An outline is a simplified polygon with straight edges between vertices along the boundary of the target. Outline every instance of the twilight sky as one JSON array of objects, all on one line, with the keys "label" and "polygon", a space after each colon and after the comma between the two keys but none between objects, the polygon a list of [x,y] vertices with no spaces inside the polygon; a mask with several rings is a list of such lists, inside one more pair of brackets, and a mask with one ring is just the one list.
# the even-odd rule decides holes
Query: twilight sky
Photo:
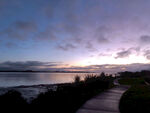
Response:
[{"label": "twilight sky", "polygon": [[24,70],[28,69],[39,70],[56,70],[101,71],[111,72],[124,71],[135,71],[145,69],[150,69],[150,12],[150,0],[0,0],[0,70]]}]

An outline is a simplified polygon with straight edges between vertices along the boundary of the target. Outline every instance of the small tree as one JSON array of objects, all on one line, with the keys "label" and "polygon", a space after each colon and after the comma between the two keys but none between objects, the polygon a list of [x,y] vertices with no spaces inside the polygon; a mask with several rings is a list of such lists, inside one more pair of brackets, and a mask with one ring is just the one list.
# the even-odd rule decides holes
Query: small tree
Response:
[{"label": "small tree", "polygon": [[105,77],[105,73],[103,71],[100,75],[100,77],[104,77],[103,78]]},{"label": "small tree", "polygon": [[75,76],[74,81],[75,83],[79,83],[81,80],[80,76],[76,75],[78,76]]}]

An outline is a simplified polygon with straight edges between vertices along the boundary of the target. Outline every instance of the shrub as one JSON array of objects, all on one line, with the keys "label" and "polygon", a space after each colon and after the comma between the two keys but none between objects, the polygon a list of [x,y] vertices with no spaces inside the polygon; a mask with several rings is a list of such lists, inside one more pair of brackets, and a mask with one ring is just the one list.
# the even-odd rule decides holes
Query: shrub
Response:
[{"label": "shrub", "polygon": [[85,75],[84,82],[91,82],[98,79],[98,76],[94,75],[87,75],[86,77]]},{"label": "shrub", "polygon": [[76,75],[78,76],[75,76],[74,81],[75,83],[79,83],[81,80],[80,76]]},{"label": "shrub", "polygon": [[68,113],[75,113],[78,108],[79,110],[79,106],[80,108],[84,102],[97,94],[103,91],[104,90],[109,88],[110,82],[109,80],[101,80],[100,77],[92,76],[87,76],[85,82],[82,82],[78,83],[78,81],[71,84],[63,85],[59,85],[57,89],[57,91],[51,91],[51,90],[43,94],[40,94],[37,98],[33,100],[31,104],[33,109],[38,110],[38,111],[42,109],[43,110],[49,110],[53,113],[59,113],[63,112]]},{"label": "shrub", "polygon": [[1,110],[9,111],[13,112],[14,110],[16,112],[17,110],[18,112],[21,107],[23,111],[23,108],[25,111],[27,107],[27,103],[26,100],[20,95],[22,94],[14,90],[10,90],[12,91],[9,91],[6,93],[0,96],[0,102]]},{"label": "shrub", "polygon": [[26,103],[26,100],[24,100],[19,92],[15,91],[10,91],[7,93],[1,96],[0,97],[0,104],[2,108],[4,107],[13,112],[15,112],[21,109],[22,110],[18,112],[26,111],[27,112],[45,112],[49,111],[51,113],[63,113],[61,112],[68,113],[75,113],[85,102],[86,101],[94,96],[107,89],[110,87],[110,82],[112,82],[112,78],[110,77],[102,78],[99,76],[89,75],[86,77],[84,82],[80,80],[80,77],[78,76],[75,77],[75,82],[73,83],[69,83],[59,84],[57,85],[57,89],[56,91],[50,90],[45,93],[39,94],[37,98],[36,98],[30,103]]}]

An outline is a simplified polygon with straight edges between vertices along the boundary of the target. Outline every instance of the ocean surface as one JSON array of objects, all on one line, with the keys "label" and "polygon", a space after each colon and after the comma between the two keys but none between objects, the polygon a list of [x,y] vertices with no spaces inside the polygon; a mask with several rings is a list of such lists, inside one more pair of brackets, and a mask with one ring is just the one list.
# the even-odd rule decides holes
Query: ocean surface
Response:
[{"label": "ocean surface", "polygon": [[[81,76],[81,79],[85,79],[83,78],[88,74],[90,73],[42,73],[36,72],[38,73],[32,72],[0,72],[0,87],[11,87],[24,85],[26,86],[31,85],[48,84],[65,83],[73,82],[74,81],[74,77],[77,75]],[[94,75],[97,74],[98,76],[98,73],[94,73]]]}]

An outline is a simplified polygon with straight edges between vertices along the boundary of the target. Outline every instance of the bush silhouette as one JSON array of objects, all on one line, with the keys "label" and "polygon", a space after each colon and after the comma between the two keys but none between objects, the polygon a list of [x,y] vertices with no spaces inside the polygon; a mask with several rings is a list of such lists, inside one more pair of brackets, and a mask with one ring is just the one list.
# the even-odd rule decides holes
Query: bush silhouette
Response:
[{"label": "bush silhouette", "polygon": [[[68,83],[60,84],[57,85],[57,89],[56,91],[52,90],[50,90],[45,93],[39,94],[37,98],[30,102],[32,103],[27,103],[25,99],[23,99],[20,93],[16,91],[13,90],[8,92],[5,94],[0,96],[0,104],[2,108],[7,108],[4,110],[9,110],[15,112],[22,112],[22,110],[28,112],[42,112],[47,113],[45,112],[54,113],[63,113],[61,112],[68,113],[75,113],[84,103],[87,100],[106,89],[107,89],[110,87],[110,83],[112,83],[113,78],[111,77],[106,77],[105,79],[99,76],[95,76],[91,75],[93,76],[87,76],[85,79],[85,81],[80,81],[80,80],[77,76],[76,82],[72,83]],[[18,110],[21,108],[21,111]]]},{"label": "bush silhouette", "polygon": [[74,81],[75,83],[79,83],[81,80],[80,76],[76,75],[78,76],[75,76]]},{"label": "bush silhouette", "polygon": [[27,103],[25,99],[20,95],[22,94],[14,90],[10,90],[12,91],[9,91],[5,94],[0,96],[0,102],[1,110],[4,109],[2,110],[14,112],[19,111],[20,108],[24,109],[27,108]]},{"label": "bush silhouette", "polygon": [[68,113],[75,113],[77,109],[79,109],[84,102],[89,99],[93,96],[110,87],[110,82],[112,82],[112,79],[108,78],[104,80],[100,77],[92,76],[88,76],[85,81],[83,81],[76,83],[77,82],[70,84],[72,83],[68,84],[58,86],[58,87],[57,91],[53,91],[51,90],[45,93],[41,94],[35,99],[33,100],[31,104],[32,108],[39,109],[38,111],[42,110],[40,109],[45,110],[45,111],[51,109],[49,110],[53,113],[59,113],[63,112]]}]

